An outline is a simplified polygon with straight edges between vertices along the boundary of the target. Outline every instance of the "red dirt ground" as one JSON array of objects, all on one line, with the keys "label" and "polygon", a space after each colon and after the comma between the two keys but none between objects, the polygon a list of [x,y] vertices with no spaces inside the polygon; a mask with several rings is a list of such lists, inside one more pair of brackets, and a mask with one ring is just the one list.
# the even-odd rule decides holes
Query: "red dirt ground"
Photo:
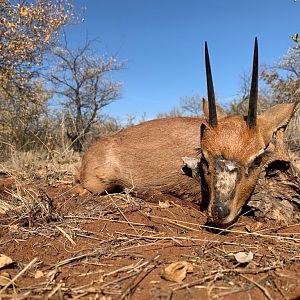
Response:
[{"label": "red dirt ground", "polygon": [[[0,192],[0,200],[13,205],[16,209],[0,216],[0,253],[11,258],[13,263],[0,268],[0,278],[9,274],[10,278],[19,275],[14,284],[7,287],[0,286],[0,299],[181,299],[300,299],[300,224],[285,226],[273,223],[261,223],[249,216],[243,216],[227,231],[216,231],[205,227],[206,217],[196,206],[180,204],[170,201],[166,208],[156,203],[146,203],[127,194],[118,194],[106,197],[87,195],[83,197],[73,196],[71,186],[60,184],[49,186],[39,184],[16,189],[14,185]],[[167,264],[184,260],[192,264],[193,272],[187,274],[182,283],[167,281],[160,276]],[[241,251],[252,252],[255,256],[249,263],[241,264],[236,261],[233,254]],[[29,199],[41,200],[40,208],[24,208],[24,200]],[[22,205],[18,202],[23,197]],[[25,266],[30,263],[28,270]]]}]

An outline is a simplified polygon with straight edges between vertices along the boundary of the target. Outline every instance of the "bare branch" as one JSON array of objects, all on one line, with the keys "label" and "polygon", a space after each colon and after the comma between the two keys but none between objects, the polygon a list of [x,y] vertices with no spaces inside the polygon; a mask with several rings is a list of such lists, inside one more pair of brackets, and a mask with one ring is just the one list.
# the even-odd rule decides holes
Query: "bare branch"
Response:
[{"label": "bare branch", "polygon": [[121,84],[111,79],[111,72],[120,70],[124,68],[124,63],[117,62],[114,57],[105,57],[97,55],[91,55],[91,41],[87,40],[84,46],[75,50],[68,48],[66,40],[64,46],[56,49],[53,54],[57,63],[48,77],[52,83],[55,93],[63,98],[61,102],[64,108],[68,110],[69,114],[73,118],[67,128],[69,138],[71,138],[74,150],[79,151],[83,150],[82,145],[86,136],[97,119],[102,108],[108,105],[120,97]]}]

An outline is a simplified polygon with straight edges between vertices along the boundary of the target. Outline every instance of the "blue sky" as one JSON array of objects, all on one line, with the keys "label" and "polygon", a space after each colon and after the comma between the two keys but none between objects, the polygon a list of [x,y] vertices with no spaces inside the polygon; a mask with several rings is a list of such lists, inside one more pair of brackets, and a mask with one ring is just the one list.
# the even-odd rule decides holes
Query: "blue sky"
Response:
[{"label": "blue sky", "polygon": [[219,0],[212,1],[188,0],[73,0],[77,8],[86,7],[83,23],[66,28],[69,44],[75,48],[83,44],[87,33],[90,39],[99,38],[100,42],[98,51],[108,55],[117,53],[117,59],[127,61],[126,69],[114,74],[114,78],[124,83],[122,98],[107,107],[104,112],[123,120],[129,115],[136,115],[138,119],[145,112],[148,119],[155,117],[158,112],[165,112],[180,104],[180,96],[206,95],[204,63],[204,40],[208,41],[216,95],[222,104],[228,104],[236,95],[241,82],[241,75],[251,70],[254,37],[258,35],[260,63],[270,65],[277,61],[294,44],[290,37],[293,33],[300,32],[300,2],[291,0]]}]

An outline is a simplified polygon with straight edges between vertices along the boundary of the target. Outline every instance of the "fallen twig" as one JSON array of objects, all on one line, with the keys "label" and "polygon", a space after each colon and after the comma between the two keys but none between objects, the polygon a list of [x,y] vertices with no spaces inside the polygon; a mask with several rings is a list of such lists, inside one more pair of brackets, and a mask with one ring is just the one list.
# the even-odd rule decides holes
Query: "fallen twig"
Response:
[{"label": "fallen twig", "polygon": [[10,282],[5,285],[0,291],[0,297],[2,297],[2,295],[1,294],[12,284],[22,275],[33,265],[35,264],[38,259],[37,257],[35,258],[29,263],[15,276],[10,280]]},{"label": "fallen twig", "polygon": [[71,238],[69,234],[64,231],[63,229],[58,226],[54,226],[71,242],[71,244],[75,246],[76,245],[75,241]]},{"label": "fallen twig", "polygon": [[51,299],[52,296],[56,294],[57,291],[61,289],[62,285],[60,282],[52,291],[48,294],[47,299]]},{"label": "fallen twig", "polygon": [[269,300],[273,300],[272,296],[271,296],[266,288],[257,282],[249,278],[244,275],[240,274],[241,277],[244,278],[255,285],[256,286],[262,291]]},{"label": "fallen twig", "polygon": [[[121,300],[125,299],[128,295],[132,295],[136,289],[139,284],[155,269],[157,265],[156,264],[152,266],[141,276],[140,277],[140,278],[137,276],[128,286],[125,290],[124,294],[123,292],[119,299]],[[148,265],[156,260],[161,256],[159,255],[158,255],[146,263],[144,268],[142,269],[141,270],[138,275],[139,275],[143,272]]]},{"label": "fallen twig", "polygon": [[[275,235],[263,234],[256,232],[249,232],[238,230],[230,229],[226,229],[210,226],[194,223],[178,220],[173,220],[169,218],[165,217],[162,217],[151,215],[149,217],[163,220],[169,222],[173,224],[180,223],[197,226],[197,227],[210,229],[215,230],[222,230],[223,232],[234,233],[256,236],[256,237],[269,238],[283,240],[287,240],[291,241],[300,242],[300,238],[292,238],[294,237]],[[188,228],[191,230],[196,231],[201,231],[193,228]]]}]

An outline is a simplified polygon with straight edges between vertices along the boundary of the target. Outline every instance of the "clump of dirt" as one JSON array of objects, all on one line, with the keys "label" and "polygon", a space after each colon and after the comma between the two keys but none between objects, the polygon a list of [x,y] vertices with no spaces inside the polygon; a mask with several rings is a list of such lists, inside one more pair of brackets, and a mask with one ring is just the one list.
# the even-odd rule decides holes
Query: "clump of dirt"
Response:
[{"label": "clump of dirt", "polygon": [[[0,266],[0,297],[23,299],[133,299],[265,299],[297,299],[300,295],[300,224],[280,225],[272,221],[265,222],[246,215],[239,218],[238,222],[228,228],[220,229],[216,235],[214,228],[206,226],[206,216],[196,205],[185,205],[184,201],[175,201],[166,197],[158,203],[147,203],[126,193],[103,196],[86,195],[81,197],[72,194],[72,186],[61,183],[50,186],[40,183],[21,187],[34,194],[34,200],[50,204],[46,213],[40,208],[37,214],[32,214],[30,221],[25,222],[18,210],[9,210],[0,215],[0,253],[10,258],[12,263]],[[181,272],[180,265],[189,266],[185,275],[179,282],[166,280],[163,275],[167,266],[177,262],[176,272]],[[0,192],[0,200],[15,206],[22,202],[16,202],[17,186],[10,186]],[[240,262],[235,258],[244,252],[250,254],[245,262]],[[27,195],[20,192],[20,198]]]}]

